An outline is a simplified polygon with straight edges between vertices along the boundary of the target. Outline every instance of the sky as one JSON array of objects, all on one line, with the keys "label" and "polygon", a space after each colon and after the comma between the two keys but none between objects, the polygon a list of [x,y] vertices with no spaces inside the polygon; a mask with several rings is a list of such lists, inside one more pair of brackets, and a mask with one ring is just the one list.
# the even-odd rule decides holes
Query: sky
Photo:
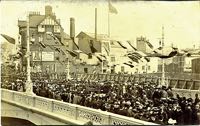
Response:
[{"label": "sky", "polygon": [[[180,2],[158,1],[111,1],[111,3],[117,10],[118,14],[110,13],[110,31],[111,37],[124,40],[131,40],[135,42],[137,37],[143,36],[147,38],[154,46],[158,46],[159,40],[162,36],[162,26],[164,26],[164,37],[165,45],[171,45],[172,43],[179,48],[192,48],[195,43],[196,46],[200,46],[200,1],[184,1]],[[108,1],[104,0],[99,1],[97,0],[87,0],[83,1],[79,0],[56,0],[58,1],[48,0],[27,1],[19,0],[13,0],[11,1],[1,1],[0,6],[0,18],[1,16],[0,25],[0,33],[6,34],[12,36],[17,40],[18,30],[17,24],[18,20],[25,20],[27,15],[29,11],[38,11],[43,15],[45,10],[45,5],[51,5],[55,14],[56,14],[57,18],[61,20],[61,24],[67,34],[69,35],[70,17],[75,17],[75,27],[76,35],[82,31],[94,33],[95,29],[95,8],[97,8],[97,32],[103,34],[108,34]],[[0,38],[0,42],[6,41],[1,36]]]}]

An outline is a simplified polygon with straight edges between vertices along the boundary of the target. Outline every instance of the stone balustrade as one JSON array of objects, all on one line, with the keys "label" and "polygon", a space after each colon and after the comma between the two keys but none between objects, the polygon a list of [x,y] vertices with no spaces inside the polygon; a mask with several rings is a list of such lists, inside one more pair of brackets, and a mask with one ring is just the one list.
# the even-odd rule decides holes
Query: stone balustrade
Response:
[{"label": "stone balustrade", "polygon": [[[157,84],[160,83],[161,77],[155,76],[141,75],[133,74],[135,75],[122,74],[78,74],[75,76],[79,78],[77,79],[86,80],[95,81],[99,80],[104,81],[108,80],[111,81],[130,82],[135,82],[148,81],[152,81]],[[167,81],[169,86],[176,89],[184,89],[195,90],[199,90],[200,92],[200,80],[183,79],[173,78],[166,78],[166,82]],[[91,78],[91,75],[92,75],[93,78]]]},{"label": "stone balustrade", "polygon": [[72,104],[52,99],[36,96],[32,96],[28,95],[23,92],[18,92],[10,90],[5,89],[1,89],[1,100],[6,100],[7,102],[11,101],[19,104],[22,106],[27,106],[35,108],[41,110],[41,112],[47,112],[58,115],[63,116],[67,118],[69,118],[80,121],[91,121],[93,124],[98,125],[157,125],[157,124],[140,120],[129,117],[124,116],[115,114],[108,112],[94,109],[74,104]]}]

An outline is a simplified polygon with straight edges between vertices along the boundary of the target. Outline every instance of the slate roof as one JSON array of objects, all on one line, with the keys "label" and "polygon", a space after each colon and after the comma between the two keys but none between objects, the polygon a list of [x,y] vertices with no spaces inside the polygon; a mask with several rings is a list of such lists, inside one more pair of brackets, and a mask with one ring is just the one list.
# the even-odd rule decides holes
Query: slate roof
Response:
[{"label": "slate roof", "polygon": [[[30,27],[36,27],[47,17],[44,15],[31,15],[29,20],[30,22]],[[18,26],[21,27],[26,27],[26,21],[22,20],[18,20]],[[53,15],[51,16],[50,16],[56,23],[60,25],[61,24],[57,21],[55,16]]]},{"label": "slate roof", "polygon": [[[83,35],[89,36],[90,37],[94,39],[95,37],[95,33],[90,33],[81,31],[76,37],[78,38],[82,36]],[[100,40],[108,40],[109,38],[107,34],[97,34],[97,39]]]}]

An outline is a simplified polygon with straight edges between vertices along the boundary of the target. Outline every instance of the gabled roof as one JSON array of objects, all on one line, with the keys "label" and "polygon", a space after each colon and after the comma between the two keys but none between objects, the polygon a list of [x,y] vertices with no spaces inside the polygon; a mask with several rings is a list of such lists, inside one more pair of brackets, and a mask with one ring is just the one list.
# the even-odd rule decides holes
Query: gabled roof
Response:
[{"label": "gabled roof", "polygon": [[30,27],[37,27],[39,23],[45,19],[45,16],[43,15],[33,15],[35,16],[30,16],[30,20],[29,18],[30,23]]},{"label": "gabled roof", "polygon": [[[46,17],[51,17],[59,26],[60,24],[56,19],[54,15],[50,16],[40,15],[31,15],[29,20],[30,22],[30,27],[37,27],[41,22],[45,20]],[[26,27],[26,21],[20,20],[18,20],[18,26],[21,27]]]},{"label": "gabled roof", "polygon": [[[82,36],[87,36],[94,39],[95,38],[95,34],[94,33],[90,33],[81,31],[76,37],[79,38]],[[104,34],[97,34],[97,39],[100,40],[108,40],[109,39],[108,35]]]},{"label": "gabled roof", "polygon": [[[45,19],[45,15],[31,15],[29,20],[30,22],[30,27],[37,27],[38,24]],[[26,21],[20,20],[18,20],[18,26],[21,27],[26,27]]]},{"label": "gabled roof", "polygon": [[56,16],[54,15],[47,15],[49,16],[45,16],[43,20],[41,20],[38,24],[42,23],[47,17],[49,17],[54,20],[57,24],[61,26],[57,19],[56,20]]}]

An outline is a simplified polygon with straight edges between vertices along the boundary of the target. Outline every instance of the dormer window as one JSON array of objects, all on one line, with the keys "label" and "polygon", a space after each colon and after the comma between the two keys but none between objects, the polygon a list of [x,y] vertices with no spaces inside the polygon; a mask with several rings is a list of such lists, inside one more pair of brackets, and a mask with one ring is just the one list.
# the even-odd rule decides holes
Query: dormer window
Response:
[{"label": "dormer window", "polygon": [[34,44],[35,40],[34,35],[32,35],[31,38],[31,42],[33,42]]},{"label": "dormer window", "polygon": [[54,28],[54,32],[55,32],[59,33],[60,31],[60,26],[55,25]]},{"label": "dormer window", "polygon": [[45,26],[43,25],[38,25],[38,32],[45,32]]}]

